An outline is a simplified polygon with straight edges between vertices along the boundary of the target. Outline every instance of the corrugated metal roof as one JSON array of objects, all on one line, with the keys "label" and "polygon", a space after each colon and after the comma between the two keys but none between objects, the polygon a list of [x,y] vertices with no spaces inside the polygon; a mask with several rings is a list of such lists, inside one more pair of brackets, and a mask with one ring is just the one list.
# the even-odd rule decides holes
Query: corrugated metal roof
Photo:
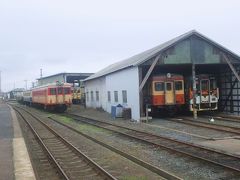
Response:
[{"label": "corrugated metal roof", "polygon": [[39,80],[41,80],[56,76],[62,75],[73,76],[90,76],[94,74],[92,73],[72,73],[62,72],[64,73],[59,73],[47,76],[40,78],[36,79]]},{"label": "corrugated metal roof", "polygon": [[240,57],[236,54],[227,49],[214,41],[209,39],[209,38],[201,34],[195,30],[192,30],[171,40],[164,43],[153,48],[136,55],[124,60],[110,65],[96,73],[92,75],[86,79],[84,80],[86,81],[100,77],[104,76],[111,73],[127,68],[140,65],[141,64],[147,61],[161,52],[181,41],[188,38],[193,35],[195,35],[214,45],[219,47],[222,50],[229,53],[233,56],[240,60]]}]

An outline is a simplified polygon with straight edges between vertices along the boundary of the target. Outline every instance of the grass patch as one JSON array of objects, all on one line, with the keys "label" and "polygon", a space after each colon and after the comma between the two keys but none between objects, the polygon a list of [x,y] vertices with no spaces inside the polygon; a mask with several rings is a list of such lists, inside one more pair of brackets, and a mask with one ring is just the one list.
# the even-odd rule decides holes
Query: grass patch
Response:
[{"label": "grass patch", "polygon": [[55,119],[58,121],[65,122],[63,123],[69,124],[74,122],[75,121],[71,118],[64,116],[57,115],[51,114],[53,115],[47,116]]},{"label": "grass patch", "polygon": [[110,132],[101,128],[98,128],[98,127],[86,124],[80,124],[82,125],[79,124],[77,128],[79,131],[86,131],[91,133],[96,132],[103,132],[105,133]]},{"label": "grass patch", "polygon": [[73,125],[77,130],[82,132],[97,133],[95,132],[100,133],[98,132],[103,133],[101,132],[111,134],[110,132],[104,129],[96,127],[96,126],[86,124],[82,123],[78,123],[77,121],[72,118],[64,116],[55,115],[51,115],[47,117],[51,117],[57,120],[58,121],[60,121],[64,123]]}]

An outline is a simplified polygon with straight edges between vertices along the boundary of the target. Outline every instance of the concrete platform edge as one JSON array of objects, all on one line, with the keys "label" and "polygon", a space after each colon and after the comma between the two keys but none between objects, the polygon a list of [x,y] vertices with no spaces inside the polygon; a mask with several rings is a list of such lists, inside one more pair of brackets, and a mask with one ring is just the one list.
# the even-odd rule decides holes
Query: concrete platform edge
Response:
[{"label": "concrete platform edge", "polygon": [[11,112],[13,123],[14,133],[14,137],[12,142],[13,150],[13,155],[14,169],[15,179],[18,180],[34,180],[36,179],[32,166],[30,159],[25,142],[24,138],[22,136],[21,128],[20,128],[17,117],[14,110],[13,110],[11,106],[9,106]]}]

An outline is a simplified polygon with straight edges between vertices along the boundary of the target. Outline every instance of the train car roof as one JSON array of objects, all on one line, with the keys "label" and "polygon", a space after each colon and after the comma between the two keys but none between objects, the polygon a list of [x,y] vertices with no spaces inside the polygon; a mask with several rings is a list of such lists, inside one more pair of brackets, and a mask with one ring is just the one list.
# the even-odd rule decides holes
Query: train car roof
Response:
[{"label": "train car roof", "polygon": [[37,86],[31,89],[32,90],[43,88],[48,87],[61,87],[66,86],[70,87],[73,85],[69,83],[59,83],[61,84],[55,83],[49,83],[51,84],[40,85],[42,86]]}]

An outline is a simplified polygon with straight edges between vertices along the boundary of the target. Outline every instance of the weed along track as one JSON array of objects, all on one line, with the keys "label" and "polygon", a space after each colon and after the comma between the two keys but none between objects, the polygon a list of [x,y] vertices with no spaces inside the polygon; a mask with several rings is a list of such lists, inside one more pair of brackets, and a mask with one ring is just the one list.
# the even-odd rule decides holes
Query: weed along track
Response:
[{"label": "weed along track", "polygon": [[[151,179],[169,179],[178,180],[182,178],[175,176],[175,175],[157,167],[140,159],[129,154],[125,152],[115,148],[103,142],[99,141],[98,140],[78,131],[77,130],[58,121],[54,120],[54,121],[51,120],[47,122],[52,125],[47,125],[47,123],[43,122],[46,125],[50,127],[50,126],[54,126],[53,129],[55,129],[56,127],[55,133],[59,133],[59,131],[63,132],[68,133],[70,138],[75,139],[79,139],[79,135],[80,135],[90,140],[96,144],[97,144],[103,147],[101,148],[106,148],[113,153],[117,154],[120,158],[125,159],[125,161],[129,164],[133,164],[127,168],[132,168],[131,166],[134,166],[133,170],[130,169],[128,170],[132,172],[131,176],[134,177],[138,177],[140,178],[138,174],[135,174],[135,171],[139,171],[139,174],[148,175],[145,177],[151,177]],[[119,169],[114,168],[114,163],[112,162],[113,164],[108,164],[101,165],[102,169],[104,168],[105,170],[112,169],[108,172],[110,173],[117,179],[125,179],[120,175],[125,173],[118,167]],[[30,116],[39,119],[36,114],[27,110],[21,107],[21,111],[23,111]],[[98,158],[96,154],[91,154],[91,156],[94,156],[94,161]],[[99,151],[103,152],[107,152],[108,151],[99,149]],[[73,145],[74,140],[70,141]],[[60,136],[64,136],[65,138],[65,135],[60,135],[61,133],[58,135]],[[65,167],[66,166],[64,162],[62,163]],[[101,179],[103,177],[101,177],[96,176]],[[64,154],[68,154],[68,150],[67,152]],[[85,151],[89,154],[91,153],[89,152]],[[67,138],[64,139],[67,141]],[[91,174],[88,176],[91,177]],[[92,176],[95,177],[95,175]]]},{"label": "weed along track", "polygon": [[177,140],[166,137],[145,132],[135,129],[133,129],[108,122],[105,122],[78,116],[76,115],[67,115],[78,121],[106,129],[111,131],[139,141],[170,150],[175,152],[180,153],[185,156],[189,156],[195,159],[207,162],[210,166],[212,164],[223,167],[224,169],[232,171],[240,175],[240,165],[239,163],[240,157],[228,154],[211,149],[198,145]]},{"label": "weed along track", "polygon": [[110,179],[115,180],[116,178],[114,177],[97,164],[83,153],[80,151],[64,138],[49,126],[38,118],[27,113],[15,107],[14,108],[20,115],[28,125],[31,130],[35,135],[39,142],[42,146],[49,157],[58,170],[61,175],[62,175],[63,179],[83,179],[89,177],[96,179]]}]

